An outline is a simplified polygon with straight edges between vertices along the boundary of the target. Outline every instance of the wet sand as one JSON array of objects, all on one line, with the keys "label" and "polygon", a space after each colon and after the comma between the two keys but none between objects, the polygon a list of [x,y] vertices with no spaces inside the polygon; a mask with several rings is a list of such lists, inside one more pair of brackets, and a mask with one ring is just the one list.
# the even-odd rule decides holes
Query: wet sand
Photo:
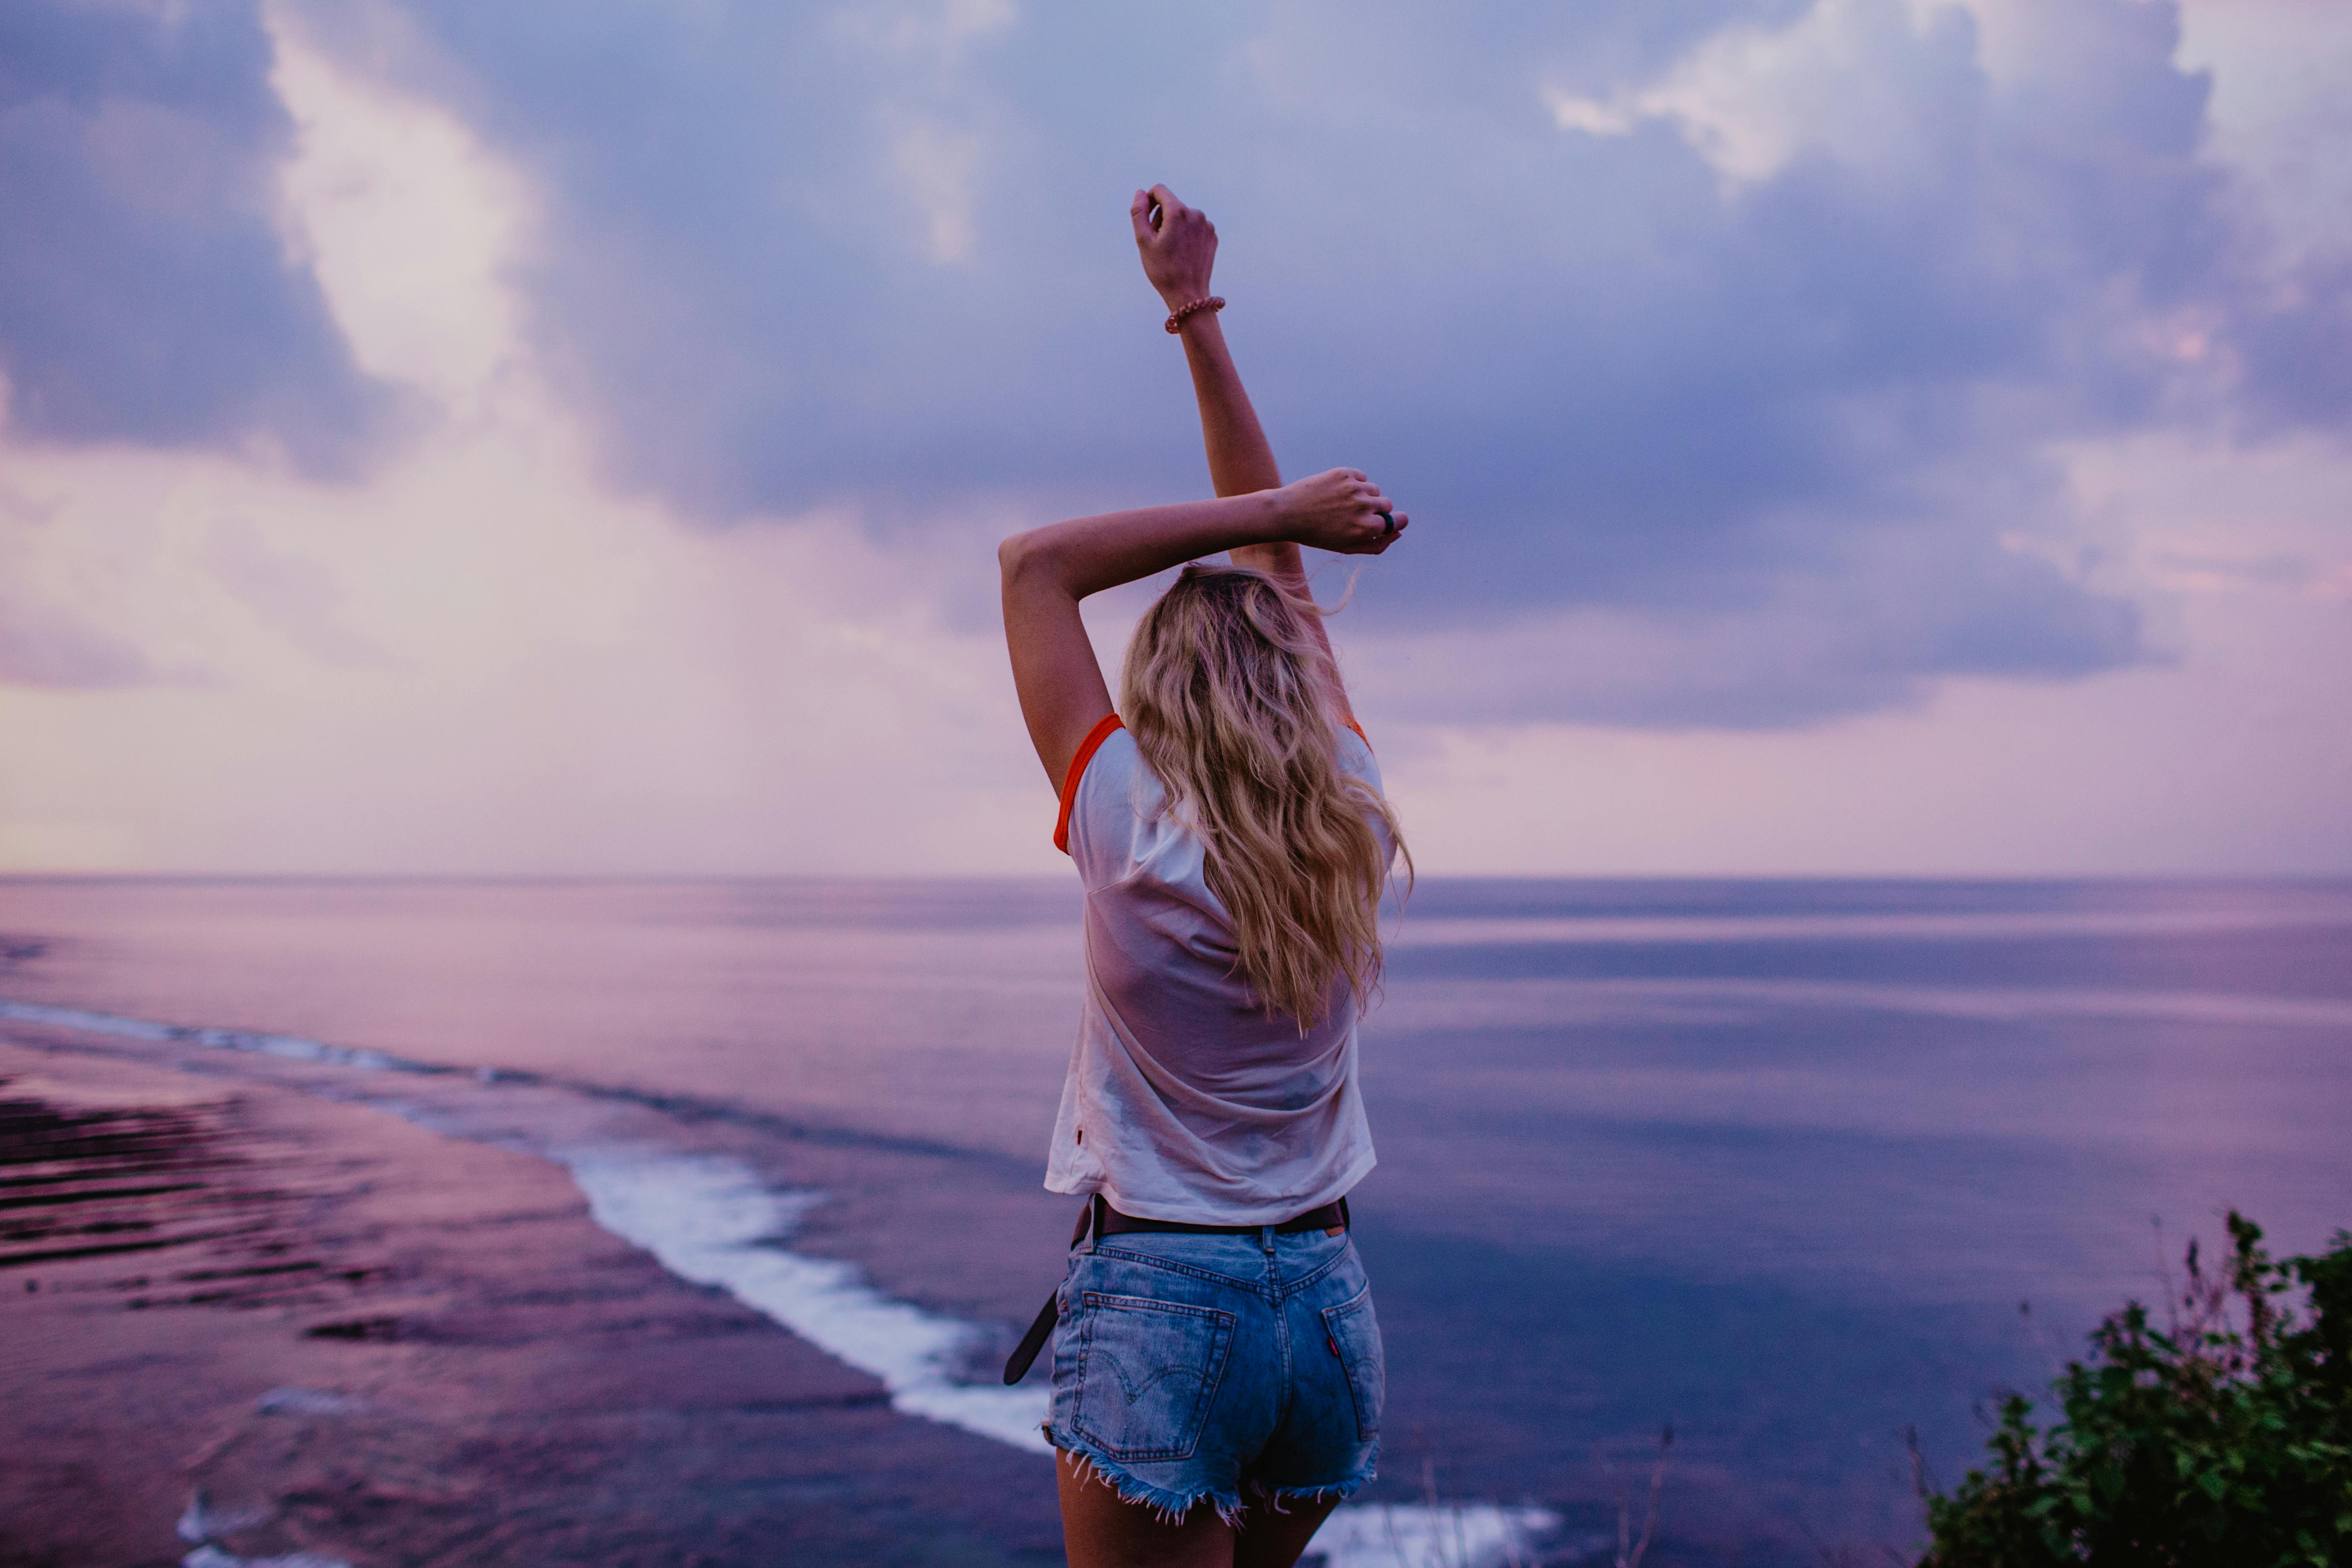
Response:
[{"label": "wet sand", "polygon": [[568,1175],[537,1157],[440,1137],[374,1110],[271,1086],[154,1067],[36,1026],[0,1024],[0,1566],[174,1564],[205,1543],[241,1560],[306,1552],[348,1564],[1012,1564],[1061,1560],[1049,1474],[1033,1457],[888,1410],[883,1389],[719,1292],[688,1285],[594,1225]]}]

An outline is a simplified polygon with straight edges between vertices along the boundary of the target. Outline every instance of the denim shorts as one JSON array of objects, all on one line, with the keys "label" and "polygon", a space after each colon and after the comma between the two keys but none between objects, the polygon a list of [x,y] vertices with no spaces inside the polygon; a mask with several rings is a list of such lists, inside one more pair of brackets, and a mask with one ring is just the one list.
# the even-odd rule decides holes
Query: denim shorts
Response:
[{"label": "denim shorts", "polygon": [[1350,1237],[1313,1231],[1283,1235],[1268,1227],[1253,1236],[1145,1232],[1111,1235],[1074,1251],[1059,1297],[1061,1315],[1055,1337],[1049,1440],[1111,1484],[1124,1499],[1176,1518],[1206,1498],[1231,1521],[1246,1500],[1345,1499],[1374,1476],[1383,1392],[1383,1352],[1369,1286]]}]

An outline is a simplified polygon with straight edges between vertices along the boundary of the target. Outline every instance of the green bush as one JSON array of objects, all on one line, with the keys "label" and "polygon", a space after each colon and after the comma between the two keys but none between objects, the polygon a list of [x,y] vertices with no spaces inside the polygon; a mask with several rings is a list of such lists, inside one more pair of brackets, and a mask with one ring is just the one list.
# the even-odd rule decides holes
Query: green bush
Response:
[{"label": "green bush", "polygon": [[1927,1499],[1932,1542],[1920,1568],[2021,1568],[2086,1563],[2100,1568],[2264,1568],[2273,1564],[2352,1565],[2352,1233],[2338,1232],[2325,1255],[2273,1261],[2262,1247],[2260,1228],[2233,1212],[2227,1219],[2234,1250],[2221,1274],[2208,1276],[2189,1244],[2187,1289],[2170,1304],[2168,1331],[2158,1331],[2137,1302],[2107,1319],[2091,1337],[2092,1359],[2070,1363],[2054,1385],[2064,1420],[2038,1428],[2032,1402],[2019,1395],[2006,1400],[1987,1468],[1971,1471],[1953,1493]]}]

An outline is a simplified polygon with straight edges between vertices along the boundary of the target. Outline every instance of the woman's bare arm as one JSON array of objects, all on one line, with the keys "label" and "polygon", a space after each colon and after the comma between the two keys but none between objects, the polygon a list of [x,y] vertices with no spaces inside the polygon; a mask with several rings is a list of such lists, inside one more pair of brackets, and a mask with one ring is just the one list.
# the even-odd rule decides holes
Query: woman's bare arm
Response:
[{"label": "woman's bare arm", "polygon": [[[1228,349],[1216,311],[1202,310],[1186,317],[1180,329],[1195,392],[1212,482],[1218,496],[1240,495],[1281,485],[1278,467]],[[1163,184],[1136,193],[1129,213],[1146,277],[1171,310],[1209,295],[1217,240],[1214,227],[1202,212],[1187,207]],[[1234,563],[1265,572],[1303,601],[1311,598],[1298,546],[1291,541],[1239,546],[1231,552]],[[1309,626],[1323,652],[1339,715],[1351,723],[1354,718],[1320,616],[1309,616]]]},{"label": "woman's bare arm", "polygon": [[1381,553],[1400,536],[1410,520],[1399,513],[1389,526],[1392,506],[1360,471],[1342,468],[1283,487],[1236,496],[1118,512],[1061,522],[1012,536],[999,547],[1004,621],[1017,692],[1034,744],[1052,784],[1058,792],[1072,759],[1090,731],[1113,710],[1110,696],[1078,612],[1082,597],[1211,553],[1299,542],[1342,553]]}]

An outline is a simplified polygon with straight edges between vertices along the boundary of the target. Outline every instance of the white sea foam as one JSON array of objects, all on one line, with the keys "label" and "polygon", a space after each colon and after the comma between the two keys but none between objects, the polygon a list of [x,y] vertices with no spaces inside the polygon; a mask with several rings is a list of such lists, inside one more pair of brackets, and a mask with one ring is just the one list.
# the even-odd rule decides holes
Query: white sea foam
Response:
[{"label": "white sea foam", "polygon": [[351,1568],[348,1563],[308,1552],[255,1559],[241,1558],[218,1545],[214,1539],[265,1523],[275,1516],[275,1510],[264,1504],[235,1510],[222,1510],[212,1507],[202,1489],[193,1492],[175,1529],[182,1540],[198,1544],[182,1558],[182,1568]]},{"label": "white sea foam", "polygon": [[594,1152],[556,1153],[585,1194],[597,1224],[650,1252],[671,1272],[698,1283],[719,1286],[837,1359],[882,1381],[895,1408],[1034,1452],[1051,1452],[1040,1431],[1047,1406],[1040,1389],[980,1386],[958,1381],[956,1373],[968,1363],[979,1331],[974,1326],[891,1299],[870,1288],[850,1264],[793,1254],[779,1245],[820,1194],[772,1192],[732,1158]]},{"label": "white sea foam", "polygon": [[341,1415],[370,1413],[377,1407],[373,1401],[327,1391],[282,1386],[269,1390],[256,1398],[256,1408],[258,1413],[305,1415]]},{"label": "white sea foam", "polygon": [[258,1505],[226,1510],[214,1507],[202,1488],[192,1492],[188,1502],[175,1525],[176,1532],[184,1542],[202,1543],[216,1536],[226,1535],[266,1522],[275,1515],[268,1506]]},{"label": "white sea foam", "polygon": [[[584,1194],[597,1225],[649,1252],[666,1269],[689,1281],[720,1288],[795,1334],[884,1384],[893,1408],[1039,1455],[1052,1452],[1041,1431],[1048,1405],[1045,1389],[967,1383],[959,1376],[990,1336],[979,1326],[926,1310],[877,1291],[851,1263],[793,1253],[781,1245],[823,1194],[772,1189],[735,1158],[605,1145],[551,1148],[517,1132],[510,1120],[464,1114],[453,1104],[374,1099],[362,1102],[446,1135],[526,1148],[565,1167]],[[1501,1568],[1559,1524],[1556,1515],[1538,1508],[1350,1504],[1337,1509],[1318,1533],[1308,1562],[1319,1556],[1325,1568]],[[430,1064],[289,1036],[169,1025],[91,1011],[0,1000],[0,1018],[128,1038],[226,1049],[363,1070],[446,1071]],[[225,1519],[206,1513],[200,1493],[181,1523],[184,1538],[206,1542],[183,1559],[183,1568],[348,1568],[308,1552],[278,1558],[241,1560],[205,1539],[226,1531]],[[261,1396],[263,1408],[284,1413],[346,1413],[341,1396],[281,1388]],[[465,1092],[498,1095],[509,1090],[492,1069],[446,1080]]]},{"label": "white sea foam", "polygon": [[181,1568],[352,1568],[347,1563],[307,1552],[254,1559],[241,1558],[219,1547],[206,1544],[184,1556]]},{"label": "white sea foam", "polygon": [[371,1050],[337,1047],[299,1037],[251,1031],[177,1026],[79,1009],[0,1001],[0,1018],[162,1043],[179,1043],[373,1070],[400,1069],[438,1071],[436,1068]]},{"label": "white sea foam", "polygon": [[[1372,1504],[1345,1506],[1335,1510],[1317,1533],[1303,1563],[1310,1565],[1319,1556],[1327,1568],[1495,1568],[1530,1556],[1537,1542],[1559,1527],[1559,1516],[1539,1508],[1505,1508],[1487,1505],[1439,1506]],[[1600,1549],[1608,1543],[1596,1538],[1587,1549]]]}]

